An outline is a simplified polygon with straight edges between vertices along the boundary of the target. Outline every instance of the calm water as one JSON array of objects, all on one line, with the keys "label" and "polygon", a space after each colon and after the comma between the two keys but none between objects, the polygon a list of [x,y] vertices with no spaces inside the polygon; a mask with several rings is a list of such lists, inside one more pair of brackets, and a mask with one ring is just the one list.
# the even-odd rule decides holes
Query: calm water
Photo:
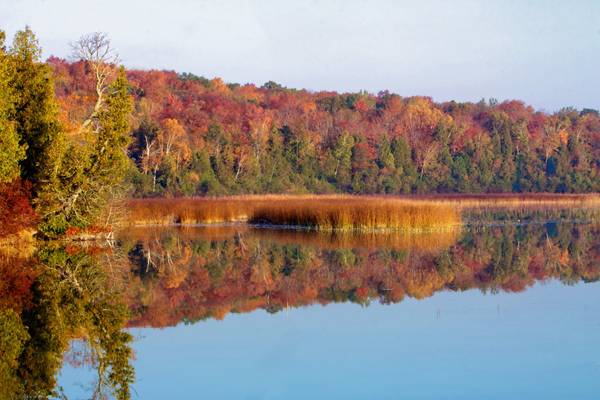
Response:
[{"label": "calm water", "polygon": [[[110,372],[100,376],[97,371],[126,371],[117,354],[129,345],[112,339],[120,332],[130,332],[135,356],[131,364],[135,372],[131,398],[303,399],[307,398],[350,399],[507,399],[595,399],[600,391],[600,226],[591,224],[553,223],[473,228],[462,232],[409,236],[396,235],[336,236],[287,231],[257,230],[236,227],[155,230],[141,229],[123,233],[115,248],[50,249],[39,257],[50,270],[55,263],[73,265],[73,273],[51,278],[32,278],[33,305],[46,282],[58,282],[51,293],[68,287],[79,314],[68,337],[88,337],[95,346],[88,346],[80,339],[71,340],[56,382],[69,399],[90,399],[99,387],[106,393],[111,392]],[[88,295],[86,290],[102,288],[104,295]],[[49,326],[54,324],[54,317],[43,316]],[[112,336],[102,336],[101,329],[113,331]],[[22,300],[24,310],[35,307]],[[88,273],[80,275],[84,262]],[[32,366],[19,366],[31,372]]]},{"label": "calm water", "polygon": [[[137,328],[132,331],[138,339],[135,345],[137,358],[134,363],[138,377],[135,390],[140,399],[189,398],[257,399],[304,399],[308,398],[381,399],[504,399],[508,398],[551,399],[596,399],[600,390],[600,350],[597,344],[600,334],[600,287],[598,283],[567,286],[552,282],[518,294],[483,295],[476,291],[457,293],[442,292],[422,301],[410,300],[390,306],[374,304],[365,309],[349,303],[295,309],[272,315],[263,311],[230,316],[224,320],[162,329]],[[61,379],[63,385],[74,388],[78,383],[92,378],[71,368],[66,368]],[[72,389],[75,398],[84,398],[82,390]]]}]

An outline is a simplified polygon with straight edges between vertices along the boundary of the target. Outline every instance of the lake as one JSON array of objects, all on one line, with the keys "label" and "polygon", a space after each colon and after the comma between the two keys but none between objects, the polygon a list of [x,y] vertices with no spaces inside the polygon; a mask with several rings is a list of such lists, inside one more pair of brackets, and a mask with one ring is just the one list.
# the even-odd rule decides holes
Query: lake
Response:
[{"label": "lake", "polygon": [[[9,285],[35,344],[19,361],[17,378],[26,392],[58,386],[68,399],[83,399],[110,393],[134,375],[130,397],[144,399],[184,398],[259,399],[343,398],[348,399],[485,399],[525,398],[532,399],[597,398],[600,386],[600,234],[599,224],[568,221],[502,223],[466,227],[460,231],[424,234],[342,234],[254,228],[240,225],[187,228],[135,228],[122,233],[113,245],[53,246],[40,250],[34,272],[18,279],[7,275],[6,282],[30,282],[27,290],[17,290],[17,283]],[[59,363],[51,364],[49,354],[62,357]],[[55,305],[56,314],[45,312],[49,304]],[[128,363],[127,350],[133,350],[133,360]]]}]

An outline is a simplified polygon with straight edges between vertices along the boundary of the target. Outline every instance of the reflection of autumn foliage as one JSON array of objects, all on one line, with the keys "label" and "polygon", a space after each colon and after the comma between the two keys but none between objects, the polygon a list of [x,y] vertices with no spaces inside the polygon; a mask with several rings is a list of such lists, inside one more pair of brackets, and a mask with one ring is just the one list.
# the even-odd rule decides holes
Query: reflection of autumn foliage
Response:
[{"label": "reflection of autumn foliage", "polygon": [[388,231],[379,232],[375,231],[355,232],[340,231],[336,232],[322,232],[306,230],[254,227],[242,224],[235,224],[231,225],[197,226],[179,226],[175,228],[128,227],[121,231],[124,237],[141,240],[143,243],[156,242],[156,238],[163,236],[168,232],[172,232],[174,236],[184,241],[191,241],[200,237],[205,240],[223,240],[239,235],[250,235],[254,238],[276,241],[281,244],[295,244],[333,250],[343,248],[363,248],[376,249],[380,248],[413,249],[432,251],[448,248],[457,241],[460,234],[460,228],[435,232],[413,234],[404,232]]},{"label": "reflection of autumn foliage", "polygon": [[538,281],[557,278],[565,282],[600,279],[600,245],[597,241],[599,227],[563,224],[558,226],[514,226],[487,228],[465,232],[458,241],[448,242],[443,239],[439,248],[423,247],[401,245],[376,248],[352,243],[335,247],[327,240],[322,240],[326,245],[319,245],[319,239],[307,240],[307,234],[297,233],[298,242],[293,240],[294,232],[287,232],[280,238],[277,232],[266,233],[248,229],[239,230],[223,228],[212,235],[210,229],[190,230],[146,230],[144,234],[131,232],[123,237],[135,276],[129,280],[128,300],[133,311],[132,326],[170,326],[182,321],[194,321],[207,318],[224,318],[228,312],[248,312],[259,308],[274,312],[284,308],[343,301],[352,301],[363,304],[375,299],[388,303],[400,302],[405,296],[421,299],[428,297],[440,290],[464,290],[476,288],[486,291],[521,291]]},{"label": "reflection of autumn foliage", "polygon": [[0,253],[0,309],[10,308],[18,312],[30,306],[32,298],[31,287],[38,273],[32,264],[30,260],[22,258],[5,256]]},{"label": "reflection of autumn foliage", "polygon": [[36,399],[49,398],[56,394],[56,379],[62,364],[63,354],[68,350],[70,341],[75,338],[86,344],[87,351],[81,360],[90,364],[97,373],[93,385],[94,393],[91,398],[107,398],[110,393],[117,399],[130,399],[129,386],[133,381],[133,369],[130,363],[132,353],[129,343],[132,337],[122,329],[126,321],[127,311],[118,294],[118,285],[127,281],[111,263],[118,261],[118,256],[109,254],[94,245],[78,247],[72,244],[67,250],[58,243],[38,243],[39,247],[35,256],[19,258],[0,255],[0,398],[27,398]]},{"label": "reflection of autumn foliage", "polygon": [[259,309],[276,312],[286,308],[349,301],[366,306],[369,302],[396,303],[407,297],[422,299],[444,290],[522,291],[539,281],[558,279],[567,284],[600,279],[600,225],[549,223],[545,225],[513,225],[473,228],[461,232],[404,237],[391,235],[384,239],[359,235],[355,237],[292,231],[258,230],[246,226],[236,227],[166,229],[134,229],[120,234],[118,247],[102,246],[97,242],[77,244],[46,243],[35,253],[37,261],[5,255],[0,258],[0,337],[0,363],[10,367],[0,369],[0,389],[10,388],[8,398],[46,398],[53,389],[62,359],[74,337],[87,346],[71,348],[67,361],[77,365],[91,364],[97,371],[96,386],[106,394],[111,391],[119,398],[128,398],[132,376],[130,335],[122,330],[127,318],[127,307],[131,313],[130,326],[168,326],[210,318],[223,319],[230,313],[250,312]]}]

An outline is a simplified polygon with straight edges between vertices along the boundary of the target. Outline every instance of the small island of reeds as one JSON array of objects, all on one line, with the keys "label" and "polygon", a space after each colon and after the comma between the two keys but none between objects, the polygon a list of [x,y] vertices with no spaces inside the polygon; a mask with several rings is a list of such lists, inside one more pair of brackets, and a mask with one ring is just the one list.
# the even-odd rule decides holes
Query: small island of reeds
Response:
[{"label": "small island of reeds", "polygon": [[274,195],[236,196],[215,198],[134,199],[127,202],[128,214],[127,225],[200,225],[234,223],[244,223],[256,226],[272,226],[321,231],[389,231],[426,232],[450,230],[463,225],[461,215],[465,209],[503,209],[548,208],[563,209],[589,207],[600,208],[600,195],[539,195],[471,195],[449,196],[360,196],[338,195]]}]

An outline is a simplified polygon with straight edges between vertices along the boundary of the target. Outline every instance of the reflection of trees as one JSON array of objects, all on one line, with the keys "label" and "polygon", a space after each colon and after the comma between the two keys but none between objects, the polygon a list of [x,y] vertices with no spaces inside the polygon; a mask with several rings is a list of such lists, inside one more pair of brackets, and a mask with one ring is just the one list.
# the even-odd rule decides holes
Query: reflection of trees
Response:
[{"label": "reflection of trees", "polygon": [[[292,306],[347,301],[365,304],[374,299],[387,303],[400,302],[404,297],[425,298],[440,290],[464,290],[475,288],[485,291],[521,291],[540,280],[559,279],[565,283],[600,279],[600,250],[599,227],[591,225],[576,225],[564,224],[531,225],[479,228],[467,231],[452,241],[442,238],[443,245],[435,247],[435,235],[417,239],[386,240],[384,246],[360,246],[360,241],[312,237],[300,232],[295,242],[293,232],[267,234],[250,230],[222,232],[216,235],[207,231],[150,230],[123,239],[123,244],[128,250],[134,276],[127,291],[134,317],[130,324],[162,326],[213,317],[222,318],[229,312],[245,312],[260,308],[273,312]],[[425,241],[427,245],[418,246],[419,239]]]},{"label": "reflection of trees", "polygon": [[[24,293],[19,300],[2,305],[0,312],[0,392],[0,398],[46,398],[52,396],[63,396],[56,387],[56,376],[61,366],[70,341],[75,338],[83,339],[87,343],[90,355],[89,362],[97,372],[97,378],[90,398],[101,399],[110,391],[117,399],[129,399],[129,386],[133,380],[131,361],[130,335],[122,330],[127,316],[127,310],[109,284],[109,276],[97,262],[97,257],[74,247],[69,248],[46,246],[37,253],[38,262],[35,266],[22,261],[19,268],[12,268],[13,260],[5,260],[5,267],[1,268],[2,278],[23,283],[20,292],[14,287],[6,294],[10,298],[19,293]],[[10,277],[28,271],[30,279]]]},{"label": "reflection of trees", "polygon": [[[134,372],[131,365],[130,335],[122,330],[129,312],[133,314],[131,325],[164,326],[210,318],[222,318],[231,312],[247,312],[258,309],[276,312],[288,307],[351,301],[364,306],[375,300],[385,303],[401,302],[405,297],[425,298],[440,290],[521,291],[541,280],[558,279],[568,284],[600,279],[600,226],[563,224],[475,228],[453,236],[375,237],[364,239],[289,232],[281,233],[244,229],[206,230],[147,230],[122,237],[118,256],[102,249],[45,245],[37,254],[36,261],[5,257],[0,263],[0,399],[43,398],[62,395],[56,387],[56,377],[71,343],[85,343],[85,347],[72,362],[92,365],[97,374],[90,396],[98,400],[111,393],[118,399],[127,399]],[[79,353],[71,351],[70,358]]]}]

